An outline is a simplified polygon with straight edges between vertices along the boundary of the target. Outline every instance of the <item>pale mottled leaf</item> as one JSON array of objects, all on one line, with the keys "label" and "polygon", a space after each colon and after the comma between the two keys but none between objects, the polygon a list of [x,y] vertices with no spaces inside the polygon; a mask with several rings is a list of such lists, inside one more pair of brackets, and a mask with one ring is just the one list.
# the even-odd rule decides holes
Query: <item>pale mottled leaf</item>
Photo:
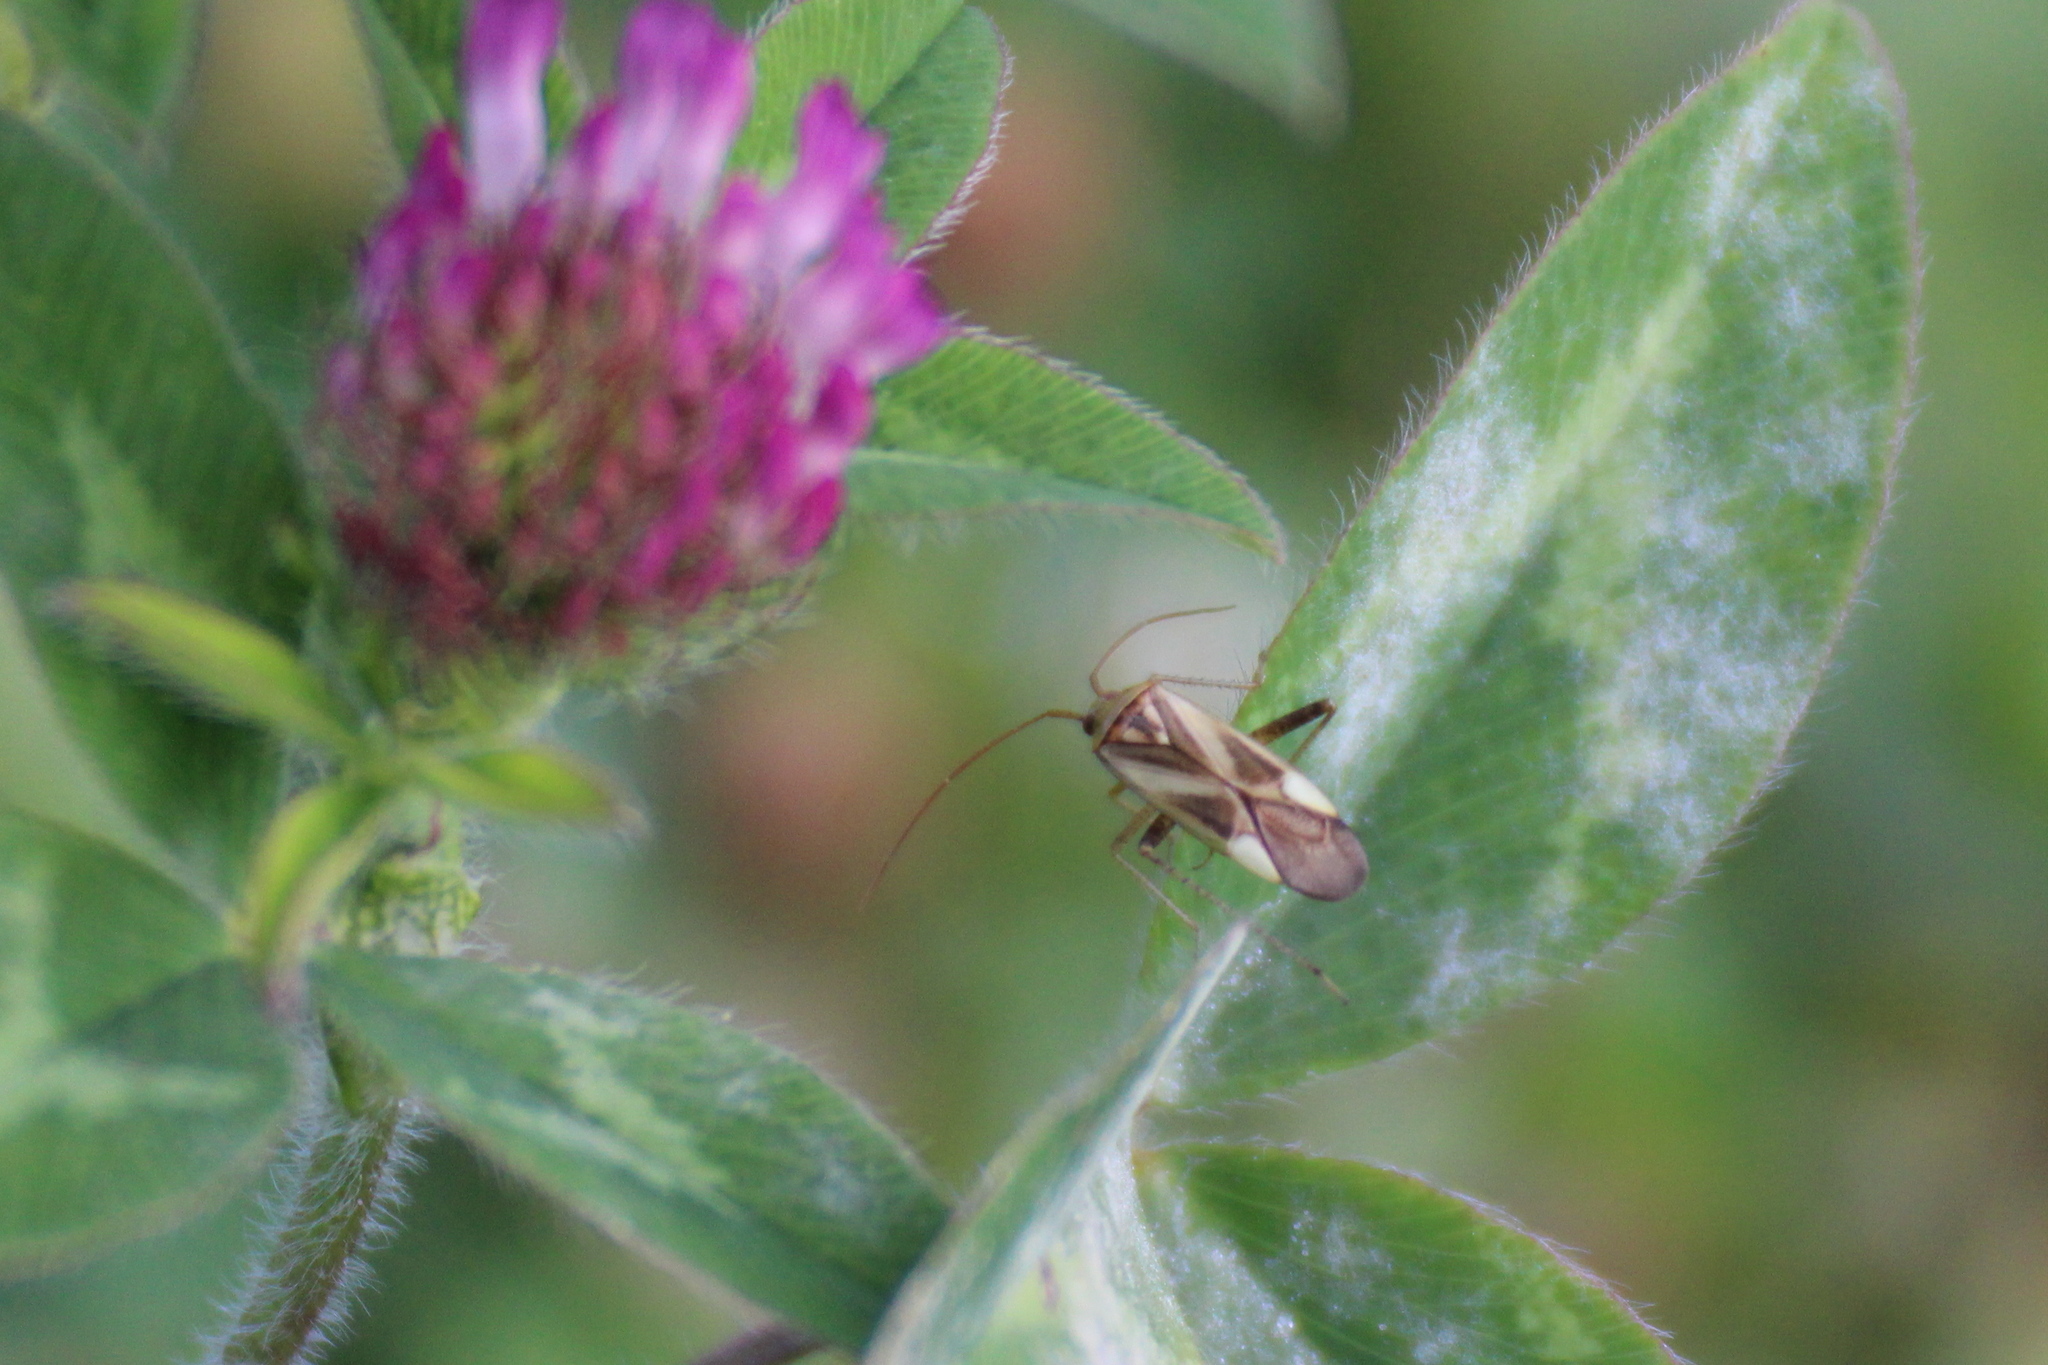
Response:
[{"label": "pale mottled leaf", "polygon": [[1469,1365],[1535,1365],[1546,1360],[1602,1365],[1674,1365],[1655,1337],[1612,1295],[1501,1218],[1407,1176],[1270,1149],[1188,1144],[1147,1151],[1134,1129],[1199,1012],[1237,954],[1246,932],[1238,928],[1206,956],[1187,985],[1102,1073],[1054,1103],[1001,1152],[930,1256],[907,1282],[867,1358],[869,1365],[1348,1365],[1444,1360]]},{"label": "pale mottled leaf", "polygon": [[1620,1299],[1501,1215],[1396,1171],[1269,1148],[1188,1143],[1139,1155],[1137,1168],[1145,1238],[1166,1270],[1166,1281],[1205,1359],[1223,1365],[1408,1365],[1420,1361],[1455,1361],[1463,1365],[1677,1365],[1676,1359]]},{"label": "pale mottled leaf", "polygon": [[[1820,679],[1879,526],[1905,413],[1917,276],[1899,95],[1861,20],[1831,2],[1808,5],[1646,136],[1558,236],[1478,342],[1437,411],[1348,531],[1270,649],[1265,685],[1239,716],[1247,726],[1319,696],[1335,701],[1337,717],[1301,765],[1352,819],[1374,864],[1367,888],[1341,905],[1267,896],[1264,923],[1330,973],[1348,1005],[1275,953],[1242,965],[1200,1022],[1175,1093],[1189,1099],[1266,1090],[1461,1026],[1574,970],[1696,871],[1765,781]],[[1221,868],[1215,886],[1243,906],[1269,892]]]},{"label": "pale mottled leaf", "polygon": [[1186,984],[1102,1071],[1049,1105],[996,1155],[973,1194],[899,1294],[866,1359],[868,1365],[951,1365],[987,1361],[1187,1360],[1163,1350],[1148,1315],[1160,1304],[1146,1286],[1130,1284],[1130,1273],[1147,1273],[1117,1256],[1117,1202],[1135,1217],[1131,1127],[1198,1011],[1241,948],[1246,931],[1233,929],[1206,955]]},{"label": "pale mottled leaf", "polygon": [[160,1227],[198,1206],[260,1160],[289,1108],[293,1081],[292,1057],[282,1035],[264,1018],[242,965],[226,960],[219,918],[171,884],[102,843],[27,817],[0,813],[0,1264],[35,1267]]},{"label": "pale mottled leaf", "polygon": [[906,1150],[861,1107],[793,1058],[712,1017],[621,989],[547,972],[523,972],[471,961],[391,958],[338,950],[317,961],[313,978],[324,1009],[482,1149],[624,1239],[713,1273],[770,1311],[848,1346],[863,1343],[900,1280],[937,1230],[946,1206]]}]

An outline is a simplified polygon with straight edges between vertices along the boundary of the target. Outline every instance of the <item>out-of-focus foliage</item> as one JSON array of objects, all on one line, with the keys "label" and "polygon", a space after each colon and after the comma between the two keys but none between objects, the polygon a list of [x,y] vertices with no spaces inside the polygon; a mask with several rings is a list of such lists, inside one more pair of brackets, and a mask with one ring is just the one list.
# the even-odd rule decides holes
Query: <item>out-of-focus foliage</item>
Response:
[{"label": "out-of-focus foliage", "polygon": [[[1930,257],[1922,394],[1892,527],[1861,613],[1782,786],[1706,883],[1592,975],[1443,1048],[1330,1080],[1255,1124],[1335,1154],[1389,1160],[1507,1208],[1619,1285],[1703,1365],[2007,1365],[2048,1342],[2044,1050],[2048,1033],[2048,421],[2048,81],[2048,16],[2034,0],[1869,1],[1912,111]],[[1099,646],[1149,611],[1237,601],[1236,614],[1162,631],[1116,669],[1247,669],[1292,590],[1171,530],[969,531],[904,558],[878,540],[821,592],[813,625],[700,697],[680,720],[601,717],[592,732],[634,763],[657,826],[651,847],[522,835],[486,851],[497,877],[486,932],[525,956],[679,982],[852,1084],[959,1179],[1111,1032],[1151,911],[1101,849],[1115,825],[1099,772],[1073,734],[1035,734],[954,787],[871,909],[852,907],[896,825],[951,762],[1002,726],[1048,704],[1074,705]],[[1369,477],[1434,368],[1599,155],[1772,17],[1773,0],[1533,0],[1347,6],[1353,122],[1333,149],[1306,147],[1246,100],[1020,0],[996,13],[1020,63],[1004,161],[939,262],[952,298],[978,320],[1078,360],[1157,406],[1252,475],[1311,558],[1355,481]],[[729,1307],[693,1297],[439,1142],[360,1339],[335,1356],[350,1363],[667,1361],[724,1331]],[[5,1291],[0,1358],[155,1362],[180,1356],[240,1251],[245,1204],[76,1274]],[[277,78],[217,64],[194,164],[250,127],[277,173],[216,182],[307,195],[306,169],[360,187],[364,161],[291,149],[355,117],[351,106],[281,116],[233,102]],[[219,5],[244,27],[222,53],[289,50],[318,4]]]}]

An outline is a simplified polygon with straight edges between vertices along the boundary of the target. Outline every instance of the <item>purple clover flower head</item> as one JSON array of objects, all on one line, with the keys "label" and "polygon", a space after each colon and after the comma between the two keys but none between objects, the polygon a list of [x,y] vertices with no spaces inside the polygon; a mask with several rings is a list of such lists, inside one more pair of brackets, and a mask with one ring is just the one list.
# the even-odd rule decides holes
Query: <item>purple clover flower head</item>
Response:
[{"label": "purple clover flower head", "polygon": [[870,423],[874,382],[926,354],[949,328],[919,272],[898,262],[872,181],[885,149],[837,82],[819,85],[800,111],[794,170],[779,188],[725,170],[752,97],[751,49],[700,5],[645,0],[625,28],[615,99],[591,112],[550,165],[540,82],[560,36],[560,0],[476,0],[463,57],[468,143],[460,153],[448,128],[430,134],[405,197],[371,239],[360,265],[358,329],[329,360],[324,418],[345,449],[335,499],[340,540],[352,566],[425,653],[442,658],[507,645],[538,651],[622,648],[637,628],[681,623],[721,592],[763,586],[803,566],[832,530],[842,505],[845,464]]}]

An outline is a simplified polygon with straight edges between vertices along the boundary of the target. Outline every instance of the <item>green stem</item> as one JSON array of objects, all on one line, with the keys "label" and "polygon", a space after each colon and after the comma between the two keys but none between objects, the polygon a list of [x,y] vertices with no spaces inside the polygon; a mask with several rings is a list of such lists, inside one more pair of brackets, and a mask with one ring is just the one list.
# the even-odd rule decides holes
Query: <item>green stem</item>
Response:
[{"label": "green stem", "polygon": [[208,1365],[298,1365],[315,1359],[345,1318],[365,1274],[362,1255],[388,1226],[386,1216],[399,1197],[399,1176],[408,1162],[412,1134],[404,1100],[364,1081],[344,1051],[330,1050],[335,1082],[301,1121],[292,1152],[278,1178],[281,1194],[260,1255],[253,1264],[231,1326],[216,1342]]},{"label": "green stem", "polygon": [[335,1039],[328,1044],[328,1088],[301,1118],[293,1147],[276,1180],[280,1192],[229,1327],[213,1344],[208,1365],[306,1365],[335,1339],[367,1271],[362,1257],[389,1228],[389,1215],[401,1197],[399,1179],[410,1162],[414,1131],[404,1099],[383,1085],[372,1067]]}]

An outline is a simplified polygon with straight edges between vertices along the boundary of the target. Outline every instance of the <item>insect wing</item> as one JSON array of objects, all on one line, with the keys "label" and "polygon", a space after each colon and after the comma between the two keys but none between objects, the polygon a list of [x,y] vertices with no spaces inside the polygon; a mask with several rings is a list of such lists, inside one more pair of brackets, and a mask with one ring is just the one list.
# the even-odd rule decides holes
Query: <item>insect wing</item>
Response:
[{"label": "insect wing", "polygon": [[[1200,760],[1165,744],[1104,742],[1096,753],[1113,774],[1143,799],[1205,842],[1236,859],[1234,845],[1243,841],[1260,842],[1256,824],[1240,793],[1214,775]],[[1268,873],[1255,863],[1246,866],[1277,882],[1277,873]]]},{"label": "insect wing", "polygon": [[1290,802],[1253,799],[1249,804],[1265,848],[1275,866],[1281,882],[1305,896],[1324,901],[1340,901],[1354,894],[1364,883],[1368,870],[1366,855],[1355,835],[1341,820]]}]

